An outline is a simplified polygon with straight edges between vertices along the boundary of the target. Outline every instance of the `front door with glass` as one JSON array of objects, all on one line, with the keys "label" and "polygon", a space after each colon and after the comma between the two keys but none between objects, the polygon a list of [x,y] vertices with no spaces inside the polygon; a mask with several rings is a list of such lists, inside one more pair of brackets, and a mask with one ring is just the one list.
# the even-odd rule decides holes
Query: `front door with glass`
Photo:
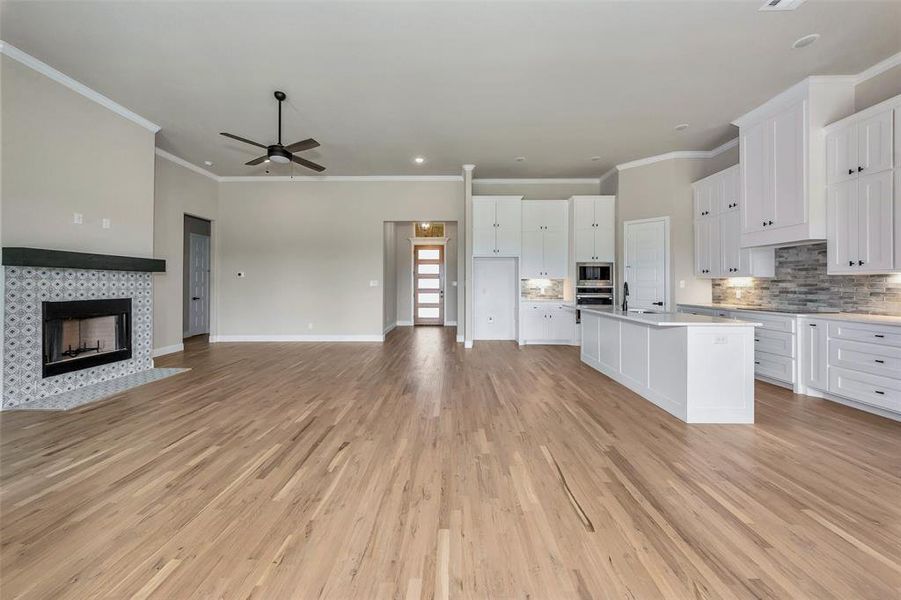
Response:
[{"label": "front door with glass", "polygon": [[444,246],[438,245],[419,245],[414,247],[414,288],[413,293],[414,325],[443,325],[444,317]]}]

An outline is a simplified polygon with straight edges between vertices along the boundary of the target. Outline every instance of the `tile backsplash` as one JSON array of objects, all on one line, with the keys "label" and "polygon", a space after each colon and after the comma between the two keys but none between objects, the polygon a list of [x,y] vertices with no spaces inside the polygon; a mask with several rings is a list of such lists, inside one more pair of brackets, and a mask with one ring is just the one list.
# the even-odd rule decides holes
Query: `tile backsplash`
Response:
[{"label": "tile backsplash", "polygon": [[521,295],[523,299],[530,300],[540,300],[544,299],[561,300],[564,298],[564,279],[521,279]]},{"label": "tile backsplash", "polygon": [[[876,314],[901,315],[901,274],[879,275],[827,275],[826,243],[813,244],[776,249],[776,278],[749,278],[719,279],[713,281],[713,302],[751,306],[771,307],[801,312],[808,311],[833,311]],[[736,297],[741,289],[741,298]]]}]

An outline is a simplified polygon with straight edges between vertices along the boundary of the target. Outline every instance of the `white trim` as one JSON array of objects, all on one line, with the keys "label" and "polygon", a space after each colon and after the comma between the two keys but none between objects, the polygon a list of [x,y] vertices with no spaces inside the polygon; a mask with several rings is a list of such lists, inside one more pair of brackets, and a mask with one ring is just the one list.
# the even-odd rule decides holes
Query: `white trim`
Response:
[{"label": "white trim", "polygon": [[165,355],[183,351],[184,349],[184,343],[179,343],[173,345],[157,348],[153,350],[152,355],[153,357],[157,357]]},{"label": "white trim", "polygon": [[218,181],[225,183],[238,182],[283,182],[287,181],[304,182],[358,182],[362,181],[389,182],[405,181],[412,182],[463,182],[463,177],[459,175],[427,175],[421,176],[399,175],[368,175],[364,176],[336,175],[334,176],[221,176]]},{"label": "white trim", "polygon": [[473,179],[473,183],[488,184],[567,184],[590,183],[600,183],[600,178],[507,178],[499,178],[487,179]]},{"label": "white trim", "polygon": [[469,340],[471,341],[465,341],[464,344],[464,348],[469,349],[471,349],[473,346],[473,341]]},{"label": "white trim", "polygon": [[397,326],[400,327],[409,327],[413,326],[413,322],[412,321],[404,320],[398,320],[397,322]]},{"label": "white trim", "polygon": [[901,51],[895,54],[866,69],[855,76],[855,85],[859,85],[861,83],[881,74],[882,73],[901,64]]},{"label": "white trim", "polygon": [[464,341],[464,335],[462,334],[458,334],[456,337],[456,342],[459,343],[463,343]]},{"label": "white trim", "polygon": [[197,173],[205,176],[216,181],[221,181],[221,177],[211,172],[157,147],[155,149],[156,155]]},{"label": "white trim", "polygon": [[409,237],[408,239],[413,246],[420,245],[446,245],[450,239],[447,237],[437,237],[433,238],[423,237]]},{"label": "white trim", "polygon": [[472,164],[463,164],[462,167],[464,171],[471,172],[473,171],[476,165]]},{"label": "white trim", "polygon": [[159,125],[153,123],[96,91],[75,80],[25,52],[7,43],[0,40],[0,53],[40,73],[79,94],[101,105],[115,113],[155,133],[161,129]]},{"label": "white trim", "polygon": [[397,324],[396,322],[390,324],[383,329],[383,336],[386,335],[396,328]]},{"label": "white trim", "polygon": [[828,134],[837,129],[856,122],[867,119],[877,114],[888,110],[901,108],[901,94],[899,94],[844,118],[829,124],[823,128],[823,133]]},{"label": "white trim", "polygon": [[614,166],[600,177],[598,180],[598,183],[601,184],[612,175],[618,172],[618,170],[617,166]]},{"label": "white trim", "polygon": [[[708,159],[713,158],[738,145],[738,138],[734,138],[711,150],[705,151],[675,151],[632,161],[620,164],[616,166],[616,170],[619,171],[636,167],[644,166],[658,162],[675,159]],[[603,176],[605,178],[611,173],[609,172]]]},{"label": "white trim", "polygon": [[374,335],[368,334],[326,335],[320,335],[316,334],[308,335],[276,334],[272,335],[268,334],[250,334],[246,335],[219,335],[210,337],[210,341],[215,343],[230,342],[383,342],[383,335],[379,334]]},{"label": "white trim", "polygon": [[444,326],[448,327],[453,326],[457,326],[457,321],[445,321]]}]

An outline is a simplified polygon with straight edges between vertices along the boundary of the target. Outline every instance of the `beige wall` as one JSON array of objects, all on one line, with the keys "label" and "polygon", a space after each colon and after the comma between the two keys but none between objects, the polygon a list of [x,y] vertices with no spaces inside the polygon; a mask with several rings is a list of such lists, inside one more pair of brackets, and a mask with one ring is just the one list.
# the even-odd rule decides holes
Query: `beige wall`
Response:
[{"label": "beige wall", "polygon": [[183,299],[184,215],[188,214],[214,221],[211,251],[211,330],[215,333],[216,303],[219,297],[216,264],[217,239],[215,221],[218,217],[218,182],[185,168],[157,155],[155,163],[155,184],[153,220],[154,242],[153,255],[166,260],[167,272],[154,275],[154,350],[181,344],[183,333]]},{"label": "beige wall", "polygon": [[901,94],[901,65],[892,68],[872,78],[857,85],[855,89],[855,110],[859,111],[879,103],[887,99]]},{"label": "beige wall", "polygon": [[603,195],[616,195],[618,187],[619,176],[619,172],[614,172],[601,182],[600,189],[600,193]]},{"label": "beige wall", "polygon": [[[710,159],[685,159],[667,160],[644,166],[619,171],[616,208],[616,255],[618,288],[621,288],[624,275],[623,254],[623,222],[631,220],[665,216],[670,216],[670,280],[673,302],[709,302],[711,297],[711,286],[709,280],[694,278],[692,192],[691,183],[738,163],[738,147]],[[679,288],[679,281],[685,281],[685,288]]]},{"label": "beige wall", "polygon": [[487,183],[474,178],[473,183],[473,195],[522,195],[526,199],[567,199],[574,195],[595,195],[599,193],[599,184],[595,181],[589,181],[572,183],[562,182],[548,182],[544,183],[518,182]]},{"label": "beige wall", "polygon": [[383,227],[383,328],[387,330],[394,327],[397,322],[397,291],[398,287],[397,258],[397,224],[393,222],[384,222]]},{"label": "beige wall", "polygon": [[[383,328],[383,238],[385,221],[462,220],[463,188],[461,181],[363,181],[339,182],[273,181],[269,182],[231,182],[220,184],[219,218],[213,236],[219,236],[219,265],[220,291],[218,332],[219,336],[333,336],[352,335],[381,336]],[[246,278],[236,278],[237,271],[246,271]],[[370,279],[380,282],[378,287],[369,287]]]},{"label": "beige wall", "polygon": [[[2,239],[5,246],[23,246],[145,257],[153,254],[154,133],[4,55],[0,58],[2,139]],[[84,214],[84,224],[73,224],[74,212]],[[102,218],[111,219],[111,229],[102,229]]]}]

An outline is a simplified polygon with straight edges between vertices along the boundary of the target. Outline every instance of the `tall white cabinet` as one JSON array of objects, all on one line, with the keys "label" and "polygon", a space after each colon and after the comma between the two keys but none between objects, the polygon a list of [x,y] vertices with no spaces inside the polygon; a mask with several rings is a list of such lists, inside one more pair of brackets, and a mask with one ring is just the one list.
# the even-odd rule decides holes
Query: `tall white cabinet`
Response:
[{"label": "tall white cabinet", "polygon": [[574,251],[575,262],[615,262],[615,196],[574,196],[571,198],[573,205]]},{"label": "tall white cabinet", "polygon": [[521,274],[523,278],[550,278],[563,279],[567,277],[568,257],[568,202],[564,200],[528,200],[522,202],[522,255]]},{"label": "tall white cabinet", "polygon": [[522,196],[473,196],[473,257],[519,257],[521,250],[522,222]]},{"label": "tall white cabinet", "polygon": [[824,78],[810,77],[733,122],[739,127],[740,161],[741,248],[783,245],[826,239],[826,189],[827,167],[824,160],[826,143],[822,130],[823,126],[853,113],[854,92],[853,83],[843,78]]},{"label": "tall white cabinet", "polygon": [[775,263],[774,250],[770,248],[741,248],[741,199],[739,186],[740,166],[736,165],[693,183],[694,239],[695,273],[698,278],[713,278],[747,276],[774,277]]},{"label": "tall white cabinet", "polygon": [[901,193],[895,186],[901,167],[896,168],[895,145],[901,126],[898,122],[898,114],[901,109],[901,96],[826,127],[827,203],[827,238],[828,274],[872,273],[901,270],[901,254],[898,247],[901,242]]}]

